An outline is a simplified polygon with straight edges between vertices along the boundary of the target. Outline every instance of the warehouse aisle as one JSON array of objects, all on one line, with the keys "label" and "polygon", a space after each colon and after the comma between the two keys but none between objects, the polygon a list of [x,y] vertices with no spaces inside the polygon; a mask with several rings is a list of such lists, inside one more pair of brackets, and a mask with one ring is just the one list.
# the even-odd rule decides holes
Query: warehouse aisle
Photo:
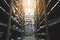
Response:
[{"label": "warehouse aisle", "polygon": [[22,40],[35,40],[37,39],[33,36],[27,36]]},{"label": "warehouse aisle", "polygon": [[0,0],[0,40],[60,40],[60,0]]}]

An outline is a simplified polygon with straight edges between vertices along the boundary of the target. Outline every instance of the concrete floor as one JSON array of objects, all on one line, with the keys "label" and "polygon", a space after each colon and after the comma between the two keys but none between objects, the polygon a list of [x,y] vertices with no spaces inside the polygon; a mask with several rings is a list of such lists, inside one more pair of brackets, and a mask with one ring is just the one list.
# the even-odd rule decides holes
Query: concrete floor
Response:
[{"label": "concrete floor", "polygon": [[34,36],[27,36],[22,40],[36,40]]}]

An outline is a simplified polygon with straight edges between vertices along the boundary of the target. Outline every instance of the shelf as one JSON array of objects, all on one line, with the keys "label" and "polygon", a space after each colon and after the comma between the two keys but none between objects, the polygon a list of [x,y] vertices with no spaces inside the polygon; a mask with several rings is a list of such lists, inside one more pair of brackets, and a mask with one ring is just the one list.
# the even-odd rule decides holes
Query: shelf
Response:
[{"label": "shelf", "polygon": [[0,21],[0,25],[3,26],[7,27],[7,24],[5,24],[1,22]]},{"label": "shelf", "polygon": [[[10,7],[6,4],[7,3],[3,0],[4,1],[0,0],[0,6],[4,9],[9,13],[10,9],[9,11]],[[3,5],[2,6],[2,4],[3,4]]]},{"label": "shelf", "polygon": [[9,16],[3,8],[0,8],[0,21],[4,23],[8,23],[8,21],[9,17],[8,19]]},{"label": "shelf", "polygon": [[[48,22],[48,27],[52,27],[51,26],[56,24],[59,23],[60,23],[60,16],[59,18],[55,18],[49,21]],[[43,28],[39,28],[42,29],[47,25],[44,25]]]},{"label": "shelf", "polygon": [[46,7],[48,7],[48,6],[51,2],[53,0],[47,0],[49,1],[45,3],[47,4]]},{"label": "shelf", "polygon": [[41,14],[40,16],[39,14],[39,21],[41,19],[44,14],[44,10]]},{"label": "shelf", "polygon": [[58,17],[60,16],[60,10],[59,12],[60,8],[60,5],[59,7],[60,3],[59,0],[51,9],[48,13],[47,15],[48,19],[48,20],[53,18]]},{"label": "shelf", "polygon": [[38,38],[41,39],[46,39],[47,36],[42,35],[38,35]]},{"label": "shelf", "polygon": [[18,20],[19,18],[19,16],[17,14],[13,13],[12,14],[13,17],[17,17]]},{"label": "shelf", "polygon": [[13,21],[20,25],[21,26],[18,21],[19,20],[14,19],[11,15],[11,17],[13,20],[11,21]]},{"label": "shelf", "polygon": [[48,2],[46,9],[47,7],[47,12],[49,12],[49,10],[59,1],[57,0],[51,0],[49,4]]},{"label": "shelf", "polygon": [[8,1],[9,0],[4,0],[4,1],[8,7],[10,7],[10,3],[11,1],[10,0]]},{"label": "shelf", "polygon": [[11,21],[11,25],[13,29],[14,27],[16,30],[21,29],[22,29],[21,25],[17,24],[15,21]]},{"label": "shelf", "polygon": [[21,37],[21,33],[17,31],[13,30],[11,30],[10,34],[11,32],[10,39],[10,40],[14,39],[14,40],[18,38],[19,37]]},{"label": "shelf", "polygon": [[15,17],[19,18],[19,13],[17,9],[16,11],[16,8],[12,6],[12,11],[13,9],[12,15],[17,16]]},{"label": "shelf", "polygon": [[42,35],[46,36],[46,33],[37,33],[37,35]]},{"label": "shelf", "polygon": [[0,6],[0,13],[4,14],[7,15],[5,14],[9,15],[7,11],[3,8]]},{"label": "shelf", "polygon": [[48,26],[50,26],[54,25],[58,23],[60,23],[60,16],[59,18],[55,18],[49,21]]},{"label": "shelf", "polygon": [[18,13],[19,11],[19,10],[13,3],[12,5],[15,9]]},{"label": "shelf", "polygon": [[41,33],[43,32],[46,33],[45,25],[44,28],[41,28],[41,27],[34,32]]},{"label": "shelf", "polygon": [[42,25],[45,21],[45,17],[39,24],[41,27],[41,23]]},{"label": "shelf", "polygon": [[[49,21],[51,22],[48,23],[48,27],[50,27],[56,24],[60,23],[60,18],[55,19],[57,18],[54,19]],[[46,25],[44,25],[44,26],[39,28],[38,31],[44,28]]]},{"label": "shelf", "polygon": [[41,19],[38,20],[40,23],[43,19],[44,21],[45,16],[44,14],[41,18]]},{"label": "shelf", "polygon": [[[55,18],[48,21],[48,27],[50,27],[58,23],[60,23],[60,16],[59,18]],[[45,24],[44,26],[46,26]]]},{"label": "shelf", "polygon": [[40,25],[40,29],[46,28],[45,27],[45,25],[41,26]]},{"label": "shelf", "polygon": [[19,24],[19,21],[14,19],[15,18],[11,17],[12,19],[12,21],[10,22],[12,22],[22,27],[21,21]]},{"label": "shelf", "polygon": [[25,32],[21,29],[18,29],[12,28],[10,29],[20,32]]},{"label": "shelf", "polygon": [[19,0],[14,0],[13,2],[16,7],[18,7],[19,3]]}]

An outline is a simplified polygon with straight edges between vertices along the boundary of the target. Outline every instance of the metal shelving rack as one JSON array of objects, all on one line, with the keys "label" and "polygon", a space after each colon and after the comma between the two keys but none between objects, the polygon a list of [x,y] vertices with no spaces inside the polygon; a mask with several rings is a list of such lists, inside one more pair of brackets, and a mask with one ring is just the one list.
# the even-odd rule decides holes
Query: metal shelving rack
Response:
[{"label": "metal shelving rack", "polygon": [[[59,33],[60,28],[59,30],[60,26],[59,28],[60,24],[59,26],[60,22],[60,10],[59,12],[60,8],[60,0],[45,0],[45,3],[44,8],[45,6],[44,10],[40,13],[41,14],[37,16],[39,16],[37,20],[40,22],[36,22],[39,24],[36,25],[36,29],[35,32],[37,35],[35,36],[39,39],[38,40],[40,39],[41,40],[59,40],[60,33],[59,35],[60,31]],[[44,3],[44,2],[43,1],[43,3]]]},{"label": "metal shelving rack", "polygon": [[[23,29],[22,24],[24,25],[24,24],[20,22],[25,21],[21,19],[21,16],[18,9],[18,4],[17,6],[16,1],[19,1],[17,0],[0,0],[0,40],[23,40],[21,39],[22,37],[22,33],[24,33],[24,29],[23,31],[22,27]],[[23,17],[22,16],[22,18],[23,18]]]}]

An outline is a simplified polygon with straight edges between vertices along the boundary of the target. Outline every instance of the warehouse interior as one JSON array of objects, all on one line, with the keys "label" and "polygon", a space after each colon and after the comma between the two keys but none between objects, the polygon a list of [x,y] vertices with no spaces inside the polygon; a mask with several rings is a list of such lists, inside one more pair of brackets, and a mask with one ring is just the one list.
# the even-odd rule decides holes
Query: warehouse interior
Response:
[{"label": "warehouse interior", "polygon": [[60,0],[0,0],[0,40],[60,40]]}]

